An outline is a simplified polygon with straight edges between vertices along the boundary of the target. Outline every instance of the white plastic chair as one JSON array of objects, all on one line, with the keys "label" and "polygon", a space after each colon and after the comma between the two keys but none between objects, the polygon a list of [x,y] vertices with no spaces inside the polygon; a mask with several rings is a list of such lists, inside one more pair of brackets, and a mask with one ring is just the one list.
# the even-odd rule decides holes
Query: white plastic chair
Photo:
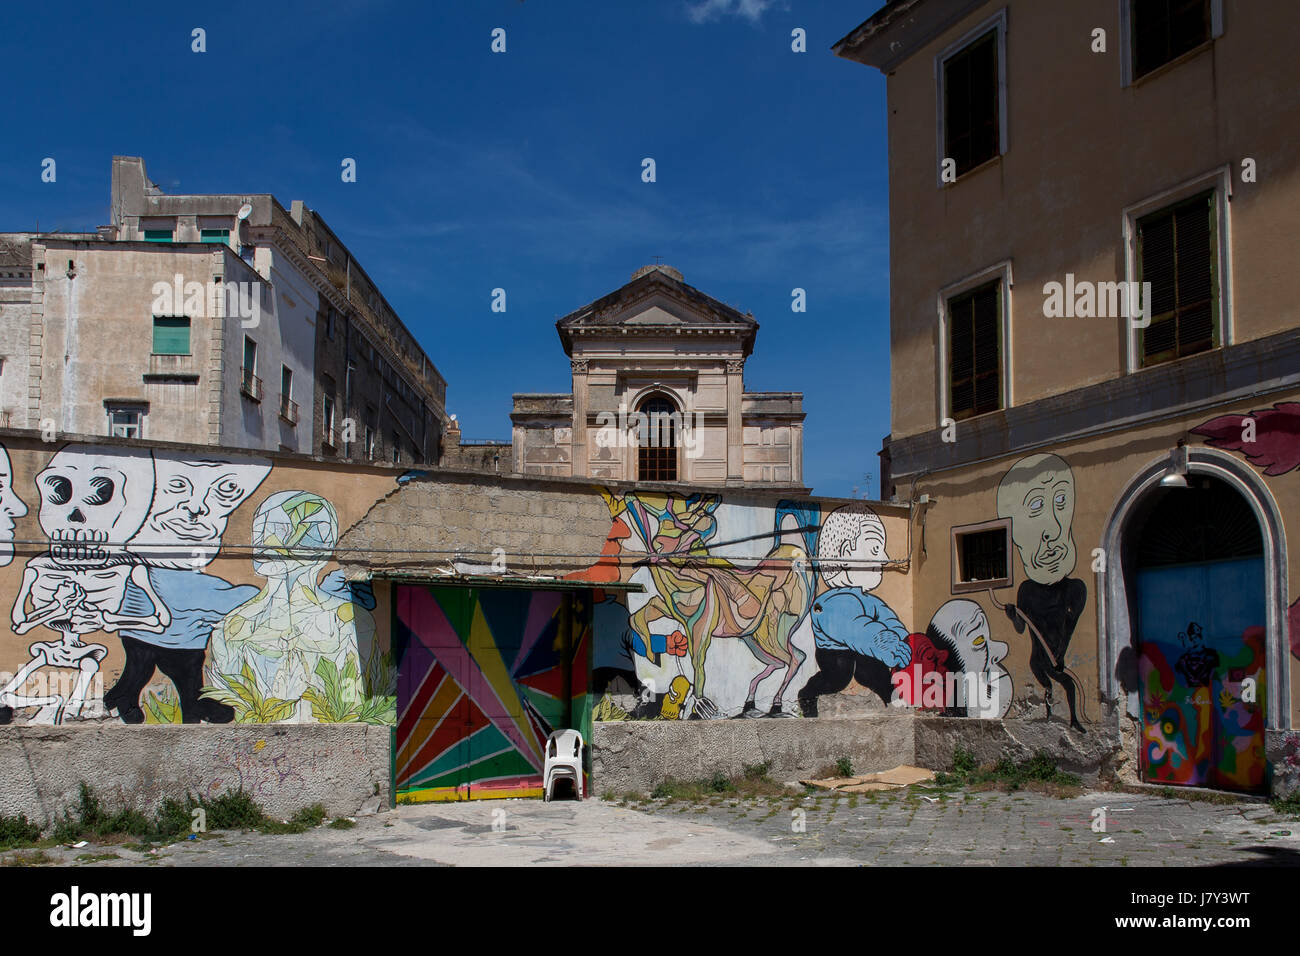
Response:
[{"label": "white plastic chair", "polygon": [[582,750],[584,743],[582,735],[576,730],[567,729],[553,731],[548,737],[544,770],[544,800],[550,802],[557,779],[567,778],[573,780],[574,790],[578,800],[583,800],[583,783]]}]

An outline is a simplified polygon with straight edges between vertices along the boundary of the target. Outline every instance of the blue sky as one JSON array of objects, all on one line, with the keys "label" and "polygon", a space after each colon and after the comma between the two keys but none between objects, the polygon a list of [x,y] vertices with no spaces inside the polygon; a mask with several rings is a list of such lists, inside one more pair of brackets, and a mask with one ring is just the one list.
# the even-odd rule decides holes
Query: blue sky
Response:
[{"label": "blue sky", "polygon": [[[821,494],[879,493],[879,442],[889,429],[887,185],[884,78],[874,70],[835,58],[828,47],[878,8],[878,1],[670,0],[489,0],[367,3],[60,4],[55,18],[8,4],[0,14],[0,61],[6,63],[8,136],[0,147],[0,230],[86,230],[107,222],[111,155],[143,155],[150,177],[168,192],[271,192],[285,205],[298,198],[323,215],[380,287],[448,380],[448,411],[457,413],[467,438],[508,438],[512,391],[568,391],[569,373],[554,320],[625,283],[635,269],[660,255],[699,289],[756,316],[761,327],[745,380],[749,390],[801,390],[806,394],[805,481]],[[57,159],[57,183],[40,182],[41,160]],[[342,158],[357,159],[357,183],[341,182]],[[807,290],[808,312],[791,312],[791,289]],[[491,312],[491,289],[507,290],[507,313]],[[191,29],[206,29],[207,53],[191,52]],[[656,159],[657,183],[641,182],[642,158]],[[791,30],[806,30],[808,53],[791,52]],[[491,53],[491,31],[506,29],[506,54]]]}]

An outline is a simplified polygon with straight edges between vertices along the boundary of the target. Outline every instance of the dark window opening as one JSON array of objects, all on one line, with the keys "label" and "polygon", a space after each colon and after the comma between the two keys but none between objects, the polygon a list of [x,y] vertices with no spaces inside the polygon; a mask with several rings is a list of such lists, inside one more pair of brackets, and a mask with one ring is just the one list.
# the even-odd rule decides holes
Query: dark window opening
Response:
[{"label": "dark window opening", "polygon": [[950,299],[948,303],[948,326],[950,417],[957,420],[997,410],[1002,406],[1000,343],[1001,310],[1001,283],[999,279]]},{"label": "dark window opening", "polygon": [[962,582],[967,583],[997,580],[1007,577],[1007,559],[1006,534],[1001,528],[959,535],[958,541]]},{"label": "dark window opening", "polygon": [[945,158],[954,159],[958,176],[998,155],[1000,151],[999,85],[998,78],[997,31],[993,30],[943,62]]},{"label": "dark window opening", "polygon": [[643,416],[637,434],[638,462],[638,479],[644,481],[662,481],[669,482],[678,480],[677,453],[676,407],[663,397],[650,397],[641,404],[639,410]]},{"label": "dark window opening", "polygon": [[1210,0],[1131,0],[1131,22],[1133,42],[1133,78],[1137,79],[1210,40],[1211,28]]},{"label": "dark window opening", "polygon": [[1215,249],[1217,241],[1215,194],[1209,191],[1177,205],[1140,219],[1137,224],[1138,238],[1139,282],[1151,282],[1151,301],[1145,304],[1149,312],[1150,324],[1141,331],[1141,357],[1143,365],[1152,365],[1205,351],[1218,346],[1218,279]]}]

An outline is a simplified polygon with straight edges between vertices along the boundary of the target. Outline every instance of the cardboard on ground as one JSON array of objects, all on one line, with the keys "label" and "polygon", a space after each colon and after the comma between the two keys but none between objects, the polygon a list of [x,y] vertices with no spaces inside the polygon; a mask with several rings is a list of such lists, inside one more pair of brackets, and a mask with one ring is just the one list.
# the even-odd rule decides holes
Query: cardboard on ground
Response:
[{"label": "cardboard on ground", "polygon": [[799,782],[818,788],[850,793],[898,789],[904,787],[933,780],[935,775],[934,771],[912,766],[902,765],[886,771],[850,777],[841,777],[818,780],[804,780]]}]

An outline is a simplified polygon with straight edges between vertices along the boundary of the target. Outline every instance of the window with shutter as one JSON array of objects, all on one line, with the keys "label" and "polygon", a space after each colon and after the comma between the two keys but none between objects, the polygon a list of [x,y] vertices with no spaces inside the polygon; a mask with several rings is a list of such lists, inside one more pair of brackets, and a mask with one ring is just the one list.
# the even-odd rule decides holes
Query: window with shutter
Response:
[{"label": "window with shutter", "polygon": [[1130,0],[1130,24],[1132,40],[1132,71],[1134,79],[1140,78],[1208,41],[1211,36],[1211,0]]},{"label": "window with shutter", "polygon": [[191,323],[189,317],[161,316],[153,316],[153,329],[152,350],[153,354],[172,355],[190,355],[190,331]]},{"label": "window with shutter", "polygon": [[1212,190],[1137,220],[1137,240],[1138,282],[1151,282],[1151,300],[1148,304],[1150,323],[1140,334],[1140,355],[1144,367],[1209,350],[1219,345],[1217,241],[1217,215],[1215,194]]},{"label": "window with shutter", "polygon": [[947,304],[950,416],[956,420],[997,410],[1002,406],[1001,331],[1001,294],[1002,282],[998,279],[950,299]]},{"label": "window with shutter", "polygon": [[945,158],[954,159],[958,176],[997,156],[1000,151],[1000,132],[997,29],[990,31],[943,62],[943,83]]}]

